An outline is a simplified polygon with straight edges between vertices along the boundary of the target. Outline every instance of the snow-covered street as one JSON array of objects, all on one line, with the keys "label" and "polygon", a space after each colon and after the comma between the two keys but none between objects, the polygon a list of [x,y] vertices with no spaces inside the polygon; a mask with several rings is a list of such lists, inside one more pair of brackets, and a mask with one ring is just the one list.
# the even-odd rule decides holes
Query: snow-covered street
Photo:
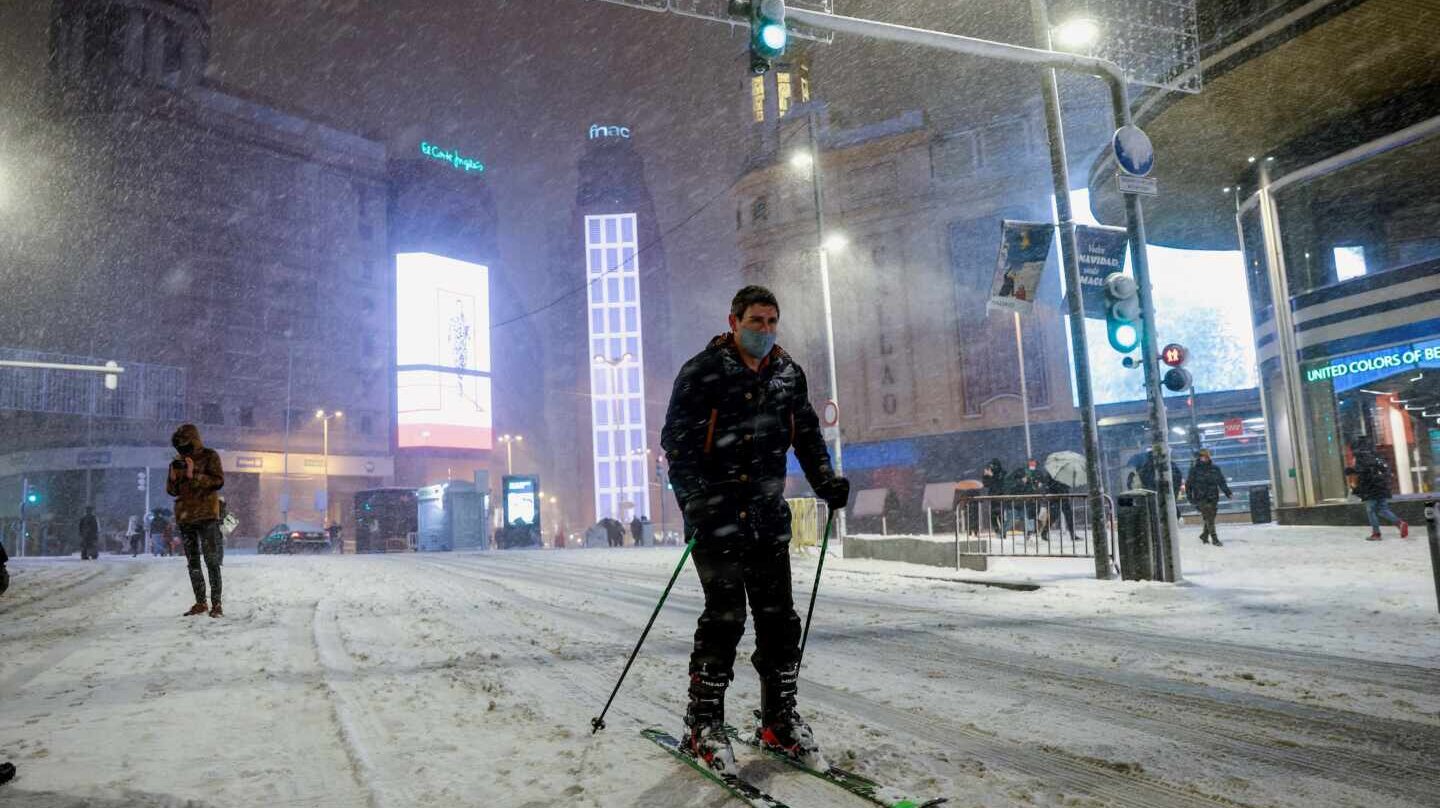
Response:
[{"label": "snow-covered street", "polygon": [[[17,763],[18,779],[0,789],[0,806],[709,806],[726,806],[728,797],[639,736],[645,725],[679,730],[686,654],[701,600],[693,568],[682,576],[598,737],[588,731],[680,552],[667,548],[344,557],[232,556],[226,559],[226,618],[179,618],[190,601],[183,559],[13,559],[11,590],[0,602],[0,759]],[[803,671],[801,702],[832,761],[920,796],[948,795],[954,805],[1177,806],[1399,806],[1440,804],[1440,626],[1424,540],[1364,543],[1358,529],[1250,527],[1225,529],[1225,549],[1203,547],[1186,530],[1184,586],[1088,581],[1086,561],[997,561],[986,574],[836,558],[828,559]],[[752,777],[794,806],[857,806],[845,793],[737,750]],[[754,671],[741,662],[728,702],[731,722],[743,723],[758,700]],[[814,558],[795,560],[795,595],[803,610],[815,569]],[[1036,592],[959,583],[944,578],[1038,582]]]}]

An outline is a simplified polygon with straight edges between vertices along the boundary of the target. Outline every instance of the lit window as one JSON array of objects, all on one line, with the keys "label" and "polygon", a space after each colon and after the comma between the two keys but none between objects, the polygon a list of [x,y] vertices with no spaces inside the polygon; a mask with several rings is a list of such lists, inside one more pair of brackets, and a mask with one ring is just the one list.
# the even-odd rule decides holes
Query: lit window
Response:
[{"label": "lit window", "polygon": [[800,103],[808,103],[811,99],[811,95],[809,71],[808,67],[802,65],[799,75]]},{"label": "lit window", "polygon": [[763,76],[753,76],[751,82],[753,118],[755,122],[762,122],[765,118],[765,85]]},{"label": "lit window", "polygon": [[777,98],[779,115],[783,117],[789,111],[792,94],[792,75],[788,72],[783,71],[776,74],[777,84]]},{"label": "lit window", "polygon": [[1342,281],[1367,275],[1367,269],[1364,246],[1359,245],[1335,247],[1333,251],[1337,280]]}]

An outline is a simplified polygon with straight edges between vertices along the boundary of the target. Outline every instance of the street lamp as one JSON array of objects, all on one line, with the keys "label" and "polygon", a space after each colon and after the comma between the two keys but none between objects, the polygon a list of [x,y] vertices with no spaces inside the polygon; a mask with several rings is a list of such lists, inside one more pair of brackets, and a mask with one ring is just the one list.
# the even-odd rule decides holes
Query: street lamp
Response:
[{"label": "street lamp", "polygon": [[[836,367],[832,305],[829,272],[829,251],[843,249],[848,242],[841,233],[828,233],[825,227],[823,177],[819,160],[818,121],[816,113],[812,110],[808,117],[810,147],[807,153],[798,153],[791,158],[791,164],[802,171],[808,169],[812,185],[816,225],[817,257],[820,275],[826,339],[829,399],[834,405],[837,418],[833,433],[834,451],[834,467],[836,475],[843,475],[843,447],[838,416],[839,410],[838,379]],[[843,510],[838,513],[836,520],[841,538],[845,535],[845,514]]]},{"label": "street lamp", "polygon": [[[622,431],[622,424],[624,420],[623,405],[620,392],[621,382],[620,368],[628,362],[633,361],[635,357],[630,352],[624,352],[619,357],[611,358],[597,354],[593,356],[593,362],[596,367],[604,366],[610,369],[611,381],[610,390],[614,403],[611,430],[611,455],[619,457],[618,446]],[[625,463],[621,462],[617,470],[619,472],[617,481],[619,497],[616,516],[624,515],[619,512],[619,502],[623,502],[628,492],[628,477],[625,472]]]},{"label": "street lamp", "polygon": [[324,526],[328,528],[330,524],[330,509],[328,455],[328,438],[329,424],[331,420],[343,418],[343,412],[338,410],[328,414],[324,409],[316,410],[316,418],[322,422],[323,436],[322,450],[323,454],[324,496],[325,507]]},{"label": "street lamp", "polygon": [[1066,20],[1055,27],[1053,34],[1055,43],[1063,50],[1076,51],[1087,49],[1099,39],[1100,27],[1096,21],[1087,17],[1080,16]]},{"label": "street lamp", "polygon": [[512,451],[514,443],[523,442],[523,435],[515,434],[517,435],[504,434],[498,440],[506,446],[507,466],[507,476],[513,474],[513,455]]}]

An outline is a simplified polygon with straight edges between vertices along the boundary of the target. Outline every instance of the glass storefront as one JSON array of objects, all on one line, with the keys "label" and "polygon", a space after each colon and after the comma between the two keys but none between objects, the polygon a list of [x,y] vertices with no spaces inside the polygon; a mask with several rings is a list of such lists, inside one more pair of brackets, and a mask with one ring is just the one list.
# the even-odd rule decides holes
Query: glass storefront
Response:
[{"label": "glass storefront", "polygon": [[1390,468],[1396,497],[1440,491],[1435,452],[1440,444],[1440,182],[1431,168],[1440,162],[1440,127],[1432,120],[1390,137],[1313,166],[1285,171],[1268,161],[1259,166],[1259,190],[1242,206],[1238,218],[1254,319],[1263,398],[1269,430],[1278,504],[1313,505],[1346,501],[1351,492],[1344,470],[1354,462],[1352,446],[1358,439],[1371,443]]},{"label": "glass storefront", "polygon": [[1440,469],[1436,468],[1436,443],[1440,433],[1440,337],[1306,363],[1301,367],[1307,410],[1311,417],[1312,460],[1320,501],[1344,500],[1348,492],[1343,469],[1353,463],[1352,446],[1361,441],[1370,444],[1391,469],[1391,491],[1398,496],[1429,493],[1440,489]]}]

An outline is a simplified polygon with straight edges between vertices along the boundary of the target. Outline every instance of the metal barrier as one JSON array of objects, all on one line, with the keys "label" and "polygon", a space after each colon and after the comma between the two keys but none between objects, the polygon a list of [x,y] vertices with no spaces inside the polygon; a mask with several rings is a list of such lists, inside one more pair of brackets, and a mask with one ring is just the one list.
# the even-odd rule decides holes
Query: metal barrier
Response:
[{"label": "metal barrier", "polygon": [[1115,511],[1113,501],[1107,496],[1102,498],[1106,536],[1093,536],[1087,493],[979,496],[965,498],[956,506],[956,556],[1014,556],[1076,558],[1094,557],[1095,541],[1102,540],[1111,549],[1110,558],[1115,560]]}]

